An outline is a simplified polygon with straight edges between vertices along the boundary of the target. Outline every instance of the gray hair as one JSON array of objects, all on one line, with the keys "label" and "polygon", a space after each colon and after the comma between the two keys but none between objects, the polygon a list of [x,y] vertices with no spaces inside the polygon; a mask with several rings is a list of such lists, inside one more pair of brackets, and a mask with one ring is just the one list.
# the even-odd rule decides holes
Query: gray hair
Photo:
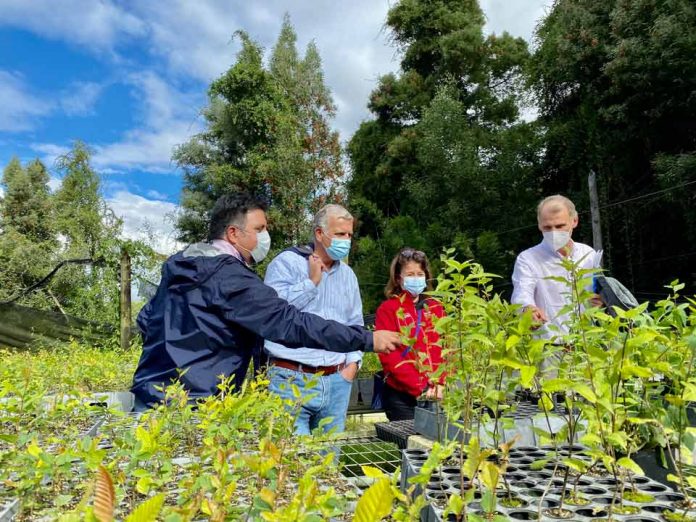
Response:
[{"label": "gray hair", "polygon": [[351,221],[355,218],[342,206],[335,204],[328,204],[321,208],[314,217],[313,222],[313,231],[319,228],[326,232],[328,225],[329,217],[333,216],[339,219]]},{"label": "gray hair", "polygon": [[568,211],[570,219],[575,219],[578,215],[574,204],[571,200],[564,196],[556,194],[545,198],[537,205],[537,219],[540,224],[541,220],[541,215],[542,211],[547,205],[551,206],[555,213],[563,207],[565,207]]}]

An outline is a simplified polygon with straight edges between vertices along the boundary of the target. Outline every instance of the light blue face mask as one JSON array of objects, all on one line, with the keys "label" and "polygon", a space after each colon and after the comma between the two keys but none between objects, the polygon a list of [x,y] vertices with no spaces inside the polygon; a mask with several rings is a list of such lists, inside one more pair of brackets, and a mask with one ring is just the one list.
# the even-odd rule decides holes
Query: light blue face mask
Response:
[{"label": "light blue face mask", "polygon": [[426,286],[426,281],[425,276],[412,276],[408,277],[403,277],[403,286],[404,290],[408,292],[415,297],[421,294],[425,290]]},{"label": "light blue face mask", "polygon": [[332,238],[330,246],[326,248],[327,253],[331,259],[335,261],[339,261],[347,257],[350,251],[351,247],[351,239],[346,239]]}]

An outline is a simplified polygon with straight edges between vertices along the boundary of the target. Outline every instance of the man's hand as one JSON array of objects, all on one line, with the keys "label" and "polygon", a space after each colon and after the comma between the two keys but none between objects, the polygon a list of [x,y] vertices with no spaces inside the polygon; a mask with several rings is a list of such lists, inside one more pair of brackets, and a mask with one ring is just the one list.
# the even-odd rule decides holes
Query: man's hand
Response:
[{"label": "man's hand", "polygon": [[591,306],[600,308],[604,307],[604,303],[601,298],[598,294],[594,294],[589,300]]},{"label": "man's hand", "polygon": [[341,369],[341,374],[343,378],[349,381],[353,381],[357,374],[358,370],[358,366],[357,362],[353,362],[346,365],[342,371]]},{"label": "man's hand", "polygon": [[535,324],[534,330],[538,328],[544,323],[549,322],[543,310],[533,305],[525,306],[525,311],[531,311],[532,319]]},{"label": "man's hand", "polygon": [[390,353],[402,345],[401,341],[400,334],[396,332],[384,330],[377,330],[373,334],[374,353]]},{"label": "man's hand", "polygon": [[316,287],[319,285],[322,279],[322,275],[326,268],[324,264],[321,260],[316,254],[310,255],[308,260],[309,266],[309,277]]}]

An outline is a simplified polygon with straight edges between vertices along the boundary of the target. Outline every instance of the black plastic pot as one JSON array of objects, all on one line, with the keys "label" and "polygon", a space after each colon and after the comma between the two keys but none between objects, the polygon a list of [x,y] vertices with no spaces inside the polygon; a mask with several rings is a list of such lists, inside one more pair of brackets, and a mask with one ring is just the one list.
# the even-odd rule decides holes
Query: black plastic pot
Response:
[{"label": "black plastic pot", "polygon": [[357,379],[359,395],[359,400],[364,406],[371,407],[374,391],[374,380],[373,376],[368,378],[359,378]]},{"label": "black plastic pot", "polygon": [[[671,461],[668,457],[666,448],[662,452],[660,448],[642,449],[631,456],[631,457],[641,468],[647,477],[668,486],[672,486],[675,484],[667,479],[667,475],[671,473],[675,473],[674,467]],[[665,462],[663,463],[663,454]]]}]

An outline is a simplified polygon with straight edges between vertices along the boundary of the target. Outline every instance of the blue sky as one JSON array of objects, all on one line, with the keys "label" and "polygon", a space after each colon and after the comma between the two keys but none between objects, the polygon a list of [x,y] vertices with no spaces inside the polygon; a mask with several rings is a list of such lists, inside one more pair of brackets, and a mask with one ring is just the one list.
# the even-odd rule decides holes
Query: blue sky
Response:
[{"label": "blue sky", "polygon": [[[172,149],[202,129],[201,109],[205,106],[206,86],[232,64],[238,47],[231,37],[236,29],[245,29],[268,50],[277,38],[284,12],[288,12],[298,33],[300,48],[315,39],[321,53],[327,82],[339,110],[333,124],[345,141],[369,114],[365,103],[379,75],[398,69],[399,58],[383,27],[390,0],[354,0],[345,3],[322,0],[159,0],[0,0],[0,165],[5,166],[13,155],[25,161],[38,157],[45,162],[53,174],[52,187],[61,183],[54,167],[55,158],[67,151],[73,140],[81,139],[94,149],[94,166],[102,175],[105,196],[113,210],[124,219],[124,234],[137,238],[146,225],[157,234],[161,251],[174,249],[171,216],[176,210],[181,184],[180,174],[171,160]],[[528,39],[550,0],[481,0],[488,21],[487,30],[497,32],[505,30]]]}]

